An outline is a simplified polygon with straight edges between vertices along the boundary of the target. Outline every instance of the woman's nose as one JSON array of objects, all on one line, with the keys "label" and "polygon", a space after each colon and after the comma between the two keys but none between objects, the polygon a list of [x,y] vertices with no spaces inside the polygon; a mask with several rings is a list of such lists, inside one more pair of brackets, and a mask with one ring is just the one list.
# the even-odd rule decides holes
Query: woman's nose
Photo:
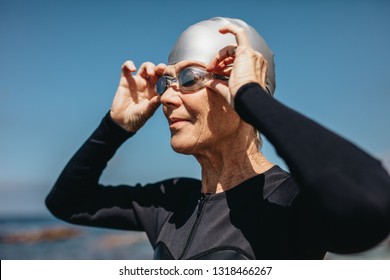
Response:
[{"label": "woman's nose", "polygon": [[169,107],[172,106],[177,107],[181,105],[182,101],[180,97],[180,93],[179,84],[175,82],[172,82],[168,89],[163,93],[160,100],[162,104]]}]

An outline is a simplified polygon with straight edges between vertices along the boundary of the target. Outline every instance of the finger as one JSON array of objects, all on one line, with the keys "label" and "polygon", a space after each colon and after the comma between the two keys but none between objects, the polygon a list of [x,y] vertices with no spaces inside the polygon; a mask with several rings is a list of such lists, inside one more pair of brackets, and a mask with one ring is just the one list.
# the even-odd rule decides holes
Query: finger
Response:
[{"label": "finger", "polygon": [[230,57],[228,57],[215,66],[213,72],[214,73],[218,74],[230,72],[232,69],[233,64],[234,62],[234,58]]},{"label": "finger", "polygon": [[154,96],[149,100],[150,106],[154,107],[158,107],[161,103],[161,96],[159,95],[155,95],[157,96]]},{"label": "finger", "polygon": [[220,70],[219,73],[215,73],[218,74],[219,74],[223,76],[230,77],[231,73],[233,69],[233,67],[231,66],[226,66],[226,67]]},{"label": "finger", "polygon": [[151,76],[154,76],[155,74],[155,65],[153,63],[149,62],[146,62],[142,64],[137,74],[138,75],[145,79],[147,79]]},{"label": "finger", "polygon": [[230,76],[231,71],[232,73],[234,59],[227,58],[214,67],[210,72],[224,76]]},{"label": "finger", "polygon": [[147,78],[152,85],[153,86],[157,83],[158,79],[162,76],[166,67],[166,65],[162,63],[161,63],[154,67],[153,71],[151,71],[151,68],[148,72],[147,70],[148,75]]},{"label": "finger", "polygon": [[237,25],[230,24],[228,25],[223,27],[219,29],[219,32],[223,34],[230,33],[234,35],[235,35],[238,46],[243,46],[250,47],[250,42],[245,31],[242,27],[237,26]]},{"label": "finger", "polygon": [[215,69],[212,73],[227,77],[230,77],[232,71],[232,67],[230,66],[227,67],[219,69]]},{"label": "finger", "polygon": [[122,73],[121,75],[123,76],[136,71],[136,68],[133,61],[129,60],[127,61],[125,61],[122,65]]},{"label": "finger", "polygon": [[148,118],[151,117],[160,105],[161,104],[160,100],[160,96],[158,95],[151,97],[147,105],[145,113],[147,114]]},{"label": "finger", "polygon": [[[227,59],[234,56],[235,54],[235,52],[236,46],[227,46],[223,48],[212,58],[212,59],[209,64],[206,68],[209,71],[213,71],[216,67],[216,66],[222,64],[220,63]],[[231,62],[235,59],[231,59],[231,61],[229,62]]]},{"label": "finger", "polygon": [[163,72],[167,66],[165,66],[167,65],[163,63],[159,63],[155,68],[156,68],[156,72],[161,72],[162,71]]},{"label": "finger", "polygon": [[164,71],[165,71],[166,66],[167,67],[164,63],[162,63],[158,64],[155,68],[155,71],[158,76],[162,76]]}]

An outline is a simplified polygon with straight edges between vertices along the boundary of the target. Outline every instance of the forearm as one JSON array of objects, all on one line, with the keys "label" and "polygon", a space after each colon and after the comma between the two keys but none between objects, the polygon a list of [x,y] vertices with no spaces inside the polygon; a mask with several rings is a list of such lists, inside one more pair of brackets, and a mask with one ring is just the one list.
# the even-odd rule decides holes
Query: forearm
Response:
[{"label": "forearm", "polygon": [[99,126],[75,154],[68,163],[62,172],[50,193],[46,199],[46,204],[50,211],[55,215],[63,218],[72,214],[72,207],[78,205],[87,199],[85,198],[98,189],[98,182],[101,175],[108,162],[113,156],[121,144],[133,134],[127,132],[115,124],[107,113],[103,119]]},{"label": "forearm", "polygon": [[317,179],[319,173],[325,173],[331,170],[348,170],[354,168],[362,169],[374,166],[377,168],[380,164],[378,161],[351,143],[313,121],[291,109],[285,106],[264,92],[260,92],[261,87],[251,84],[246,87],[242,87],[236,101],[237,110],[242,119],[250,123],[260,130],[275,147],[278,153],[286,162],[293,174],[303,176],[306,181],[311,181],[313,176]]},{"label": "forearm", "polygon": [[[304,209],[320,215],[324,219],[322,227],[330,226],[339,228],[333,233],[346,235],[352,233],[372,236],[371,240],[378,240],[388,234],[390,223],[390,177],[378,161],[351,143],[304,116],[290,109],[271,97],[256,84],[250,84],[240,89],[235,101],[236,110],[243,119],[261,131],[274,146],[277,152],[285,161],[294,177],[310,201],[307,205],[317,209]],[[365,226],[371,226],[371,231],[361,228]],[[337,246],[336,241],[328,247]],[[332,235],[333,228],[328,233]]]}]

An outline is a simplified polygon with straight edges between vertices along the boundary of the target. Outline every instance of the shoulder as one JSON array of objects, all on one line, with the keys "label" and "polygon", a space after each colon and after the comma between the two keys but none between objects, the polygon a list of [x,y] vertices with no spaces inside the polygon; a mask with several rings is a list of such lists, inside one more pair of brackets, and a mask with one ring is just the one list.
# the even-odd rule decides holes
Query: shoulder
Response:
[{"label": "shoulder", "polygon": [[291,174],[286,171],[275,165],[275,166],[268,170],[264,174],[264,179],[263,198],[269,202],[282,206],[290,206],[294,200],[300,192],[300,188],[294,179]]}]

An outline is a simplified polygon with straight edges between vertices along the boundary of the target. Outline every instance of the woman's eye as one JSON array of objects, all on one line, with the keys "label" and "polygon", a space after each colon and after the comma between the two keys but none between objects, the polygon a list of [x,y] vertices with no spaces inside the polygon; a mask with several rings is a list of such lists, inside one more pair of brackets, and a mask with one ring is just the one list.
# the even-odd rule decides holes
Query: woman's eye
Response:
[{"label": "woman's eye", "polygon": [[182,86],[187,87],[194,85],[194,83],[198,80],[197,78],[192,72],[188,71],[182,71],[184,72],[180,73],[180,81]]}]

